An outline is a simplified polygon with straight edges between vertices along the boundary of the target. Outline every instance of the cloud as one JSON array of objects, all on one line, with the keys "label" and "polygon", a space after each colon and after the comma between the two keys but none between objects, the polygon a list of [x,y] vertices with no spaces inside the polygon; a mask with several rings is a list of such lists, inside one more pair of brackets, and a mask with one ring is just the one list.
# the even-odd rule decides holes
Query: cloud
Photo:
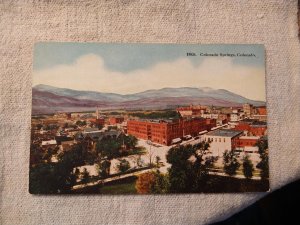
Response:
[{"label": "cloud", "polygon": [[254,100],[265,100],[265,75],[264,68],[260,68],[252,66],[238,65],[233,64],[231,58],[225,57],[209,57],[205,59],[197,66],[193,65],[188,58],[180,58],[175,61],[169,62],[163,62],[156,64],[150,68],[137,70],[126,73],[112,71],[105,67],[104,61],[99,55],[91,54],[87,54],[77,59],[73,64],[63,65],[59,65],[52,68],[34,71],[33,76],[33,85],[44,84],[60,87],[81,90],[85,90],[125,94],[134,93],[151,89],[157,89],[167,87],[209,87],[217,89],[226,89],[233,92]]}]

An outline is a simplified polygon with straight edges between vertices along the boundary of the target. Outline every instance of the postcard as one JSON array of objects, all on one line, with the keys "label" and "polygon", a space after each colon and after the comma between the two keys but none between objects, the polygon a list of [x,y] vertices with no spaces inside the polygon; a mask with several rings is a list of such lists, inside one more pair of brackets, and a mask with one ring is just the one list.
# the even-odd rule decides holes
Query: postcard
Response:
[{"label": "postcard", "polygon": [[97,43],[37,43],[34,48],[32,92],[32,110],[29,183],[29,193],[34,194],[152,194],[197,193],[259,192],[269,191],[268,137],[265,80],[265,51],[263,45],[251,44],[240,45],[229,44],[209,45],[187,44],[119,44]]}]

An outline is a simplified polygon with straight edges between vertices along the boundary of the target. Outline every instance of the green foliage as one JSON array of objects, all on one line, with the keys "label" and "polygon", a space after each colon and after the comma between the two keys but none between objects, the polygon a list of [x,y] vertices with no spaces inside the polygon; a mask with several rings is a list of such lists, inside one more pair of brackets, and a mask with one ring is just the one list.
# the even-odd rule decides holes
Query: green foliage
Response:
[{"label": "green foliage", "polygon": [[110,160],[111,159],[116,158],[120,156],[120,151],[122,144],[122,143],[120,140],[118,141],[115,139],[108,137],[106,137],[96,143],[96,149],[97,153],[101,154],[102,157],[106,157]]},{"label": "green foliage", "polygon": [[107,129],[108,131],[113,130],[117,130],[118,129],[117,126],[109,126]]},{"label": "green foliage", "polygon": [[57,149],[48,149],[45,154],[43,159],[47,159],[48,163],[41,163],[30,167],[30,192],[38,194],[57,193],[66,193],[70,192],[72,186],[76,183],[76,179],[78,176],[79,171],[75,170],[74,174],[72,169],[78,166],[84,165],[84,160],[86,157],[86,150],[83,145],[79,144],[73,146],[70,150],[65,152],[61,152],[58,156],[58,163],[50,163],[50,158]]},{"label": "green foliage", "polygon": [[258,146],[259,150],[259,152],[261,160],[257,165],[257,169],[258,167],[260,170],[260,175],[262,180],[266,180],[269,179],[269,165],[268,148],[268,142],[266,139],[262,138],[257,142],[256,146]]},{"label": "green foliage", "polygon": [[128,161],[125,159],[121,159],[120,161],[119,159],[119,164],[117,166],[118,171],[121,173],[123,173],[130,169],[130,165]]},{"label": "green foliage", "polygon": [[169,150],[166,157],[168,163],[172,164],[171,169],[170,167],[169,172],[170,192],[180,192],[178,193],[186,192],[190,186],[190,183],[191,179],[189,179],[190,174],[192,166],[191,160],[190,162],[189,159],[192,155],[193,151],[192,146],[188,145],[189,146],[184,146],[174,147]]},{"label": "green foliage", "polygon": [[78,122],[77,120],[75,124],[78,126],[85,126],[86,125],[86,121],[84,121],[78,120]]},{"label": "green foliage", "polygon": [[86,156],[84,160],[87,164],[92,165],[96,162],[94,161],[97,161],[98,157],[96,152],[94,151],[87,151],[86,154]]},{"label": "green foliage", "polygon": [[74,174],[76,177],[79,177],[80,173],[80,170],[77,168],[76,167]]},{"label": "green foliage", "polygon": [[207,158],[206,154],[208,153],[209,143],[207,142],[202,142],[200,143],[194,147],[195,150],[193,156],[194,156],[196,160],[194,162],[192,166],[191,176],[193,180],[191,188],[192,193],[193,192],[200,192],[204,191],[204,188],[208,185],[209,181],[209,171],[213,166],[216,159],[216,158],[211,156]]},{"label": "green foliage", "polygon": [[97,127],[100,131],[104,126],[100,124],[96,124],[95,127]]},{"label": "green foliage", "polygon": [[211,157],[205,157],[208,151],[209,143],[203,142],[195,146],[188,145],[186,146],[177,146],[170,149],[167,155],[167,162],[173,165],[171,167],[169,170],[169,178],[170,186],[169,188],[170,192],[182,193],[185,192],[201,192],[206,184],[209,178],[208,174],[209,170],[213,165],[215,158]]},{"label": "green foliage", "polygon": [[164,194],[169,192],[170,186],[169,178],[168,174],[161,174],[158,169],[156,172],[152,172],[154,175],[154,182],[152,186],[151,187],[150,191],[151,193],[160,194]]},{"label": "green foliage", "polygon": [[56,124],[50,124],[46,125],[42,128],[45,130],[54,130],[59,128],[60,127]]},{"label": "green foliage", "polygon": [[64,163],[73,168],[79,166],[84,165],[85,162],[83,161],[85,160],[87,155],[87,151],[84,145],[80,144],[75,144],[77,145],[73,145],[71,149],[65,152],[60,152],[62,153],[58,154],[58,161]]},{"label": "green foliage", "polygon": [[134,149],[136,146],[138,142],[138,139],[136,137],[132,135],[127,135],[129,136],[123,136],[124,139],[124,143],[126,147],[126,149]]},{"label": "green foliage", "polygon": [[76,182],[76,175],[72,173],[72,168],[67,165],[63,163],[54,163],[50,164],[39,164],[35,166],[30,168],[30,182],[29,189],[30,193],[35,194],[48,194],[65,193],[69,193],[72,187]]},{"label": "green foliage", "polygon": [[[98,141],[96,145],[96,149],[97,153],[101,154],[101,157],[106,157],[110,160],[111,159],[116,158],[133,153],[139,153],[137,150],[136,146],[138,141],[136,137],[135,137],[131,135],[126,136],[124,135],[117,138],[117,139],[109,137],[105,137],[99,141]],[[124,146],[127,151],[122,153],[123,148]]]},{"label": "green foliage", "polygon": [[85,167],[82,173],[82,182],[84,183],[88,183],[90,179],[90,177],[89,173]]},{"label": "green foliage", "polygon": [[229,150],[231,151],[226,150],[223,155],[223,160],[224,170],[227,175],[232,176],[236,175],[237,170],[240,166],[240,164],[237,159],[236,154],[235,156],[234,150]]},{"label": "green foliage", "polygon": [[43,126],[42,124],[37,124],[36,127],[36,129],[40,130]]},{"label": "green foliage", "polygon": [[111,162],[108,160],[104,160],[98,164],[99,174],[101,178],[105,178],[109,176],[110,174],[110,170]]},{"label": "green foliage", "polygon": [[251,179],[253,176],[253,170],[254,172],[253,164],[249,158],[249,157],[247,154],[243,159],[243,173],[246,178],[247,179]]},{"label": "green foliage", "polygon": [[159,156],[156,156],[155,159],[156,163],[156,167],[159,168],[159,163],[161,159]]},{"label": "green foliage", "polygon": [[108,114],[113,115],[121,115],[122,113],[121,112],[113,111]]},{"label": "green foliage", "polygon": [[43,157],[43,151],[39,145],[37,144],[33,144],[32,142],[30,149],[30,163],[31,165],[40,163],[41,161],[42,163]]},{"label": "green foliage", "polygon": [[172,118],[176,119],[180,118],[180,113],[179,115],[176,111],[168,110],[166,111],[160,111],[148,113],[141,113],[143,112],[135,113],[130,113],[131,116],[147,119],[167,119]]}]

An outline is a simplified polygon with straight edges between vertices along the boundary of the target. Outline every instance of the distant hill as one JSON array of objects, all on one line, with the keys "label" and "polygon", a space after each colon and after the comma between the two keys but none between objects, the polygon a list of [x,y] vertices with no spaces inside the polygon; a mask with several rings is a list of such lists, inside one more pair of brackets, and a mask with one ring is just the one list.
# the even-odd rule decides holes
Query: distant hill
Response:
[{"label": "distant hill", "polygon": [[251,100],[244,97],[223,89],[201,88],[182,87],[180,88],[165,88],[154,90],[149,90],[139,93],[124,95],[112,93],[104,93],[92,91],[81,91],[63,88],[59,88],[41,84],[33,87],[32,97],[33,109],[33,114],[41,114],[52,113],[58,111],[87,111],[94,110],[98,106],[103,109],[161,109],[175,107],[179,105],[195,104],[224,106],[240,106],[241,104],[248,103],[258,106],[265,105],[265,102]]}]

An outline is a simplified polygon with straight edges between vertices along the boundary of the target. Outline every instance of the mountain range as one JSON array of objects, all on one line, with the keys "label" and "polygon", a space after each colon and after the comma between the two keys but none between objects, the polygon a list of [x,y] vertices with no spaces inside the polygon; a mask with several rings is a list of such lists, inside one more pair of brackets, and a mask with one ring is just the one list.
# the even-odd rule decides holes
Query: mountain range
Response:
[{"label": "mountain range", "polygon": [[239,95],[224,89],[213,89],[208,87],[198,88],[189,87],[171,88],[154,89],[132,94],[125,94],[107,93],[91,91],[82,91],[55,87],[42,84],[32,87],[32,111],[33,115],[40,114],[54,113],[58,111],[63,112],[88,111],[94,110],[97,106],[102,109],[160,109],[173,108],[182,105],[196,104],[222,106],[232,107],[235,106],[240,106],[245,103],[249,103],[257,106],[261,106],[265,105],[265,102],[252,100]]}]

